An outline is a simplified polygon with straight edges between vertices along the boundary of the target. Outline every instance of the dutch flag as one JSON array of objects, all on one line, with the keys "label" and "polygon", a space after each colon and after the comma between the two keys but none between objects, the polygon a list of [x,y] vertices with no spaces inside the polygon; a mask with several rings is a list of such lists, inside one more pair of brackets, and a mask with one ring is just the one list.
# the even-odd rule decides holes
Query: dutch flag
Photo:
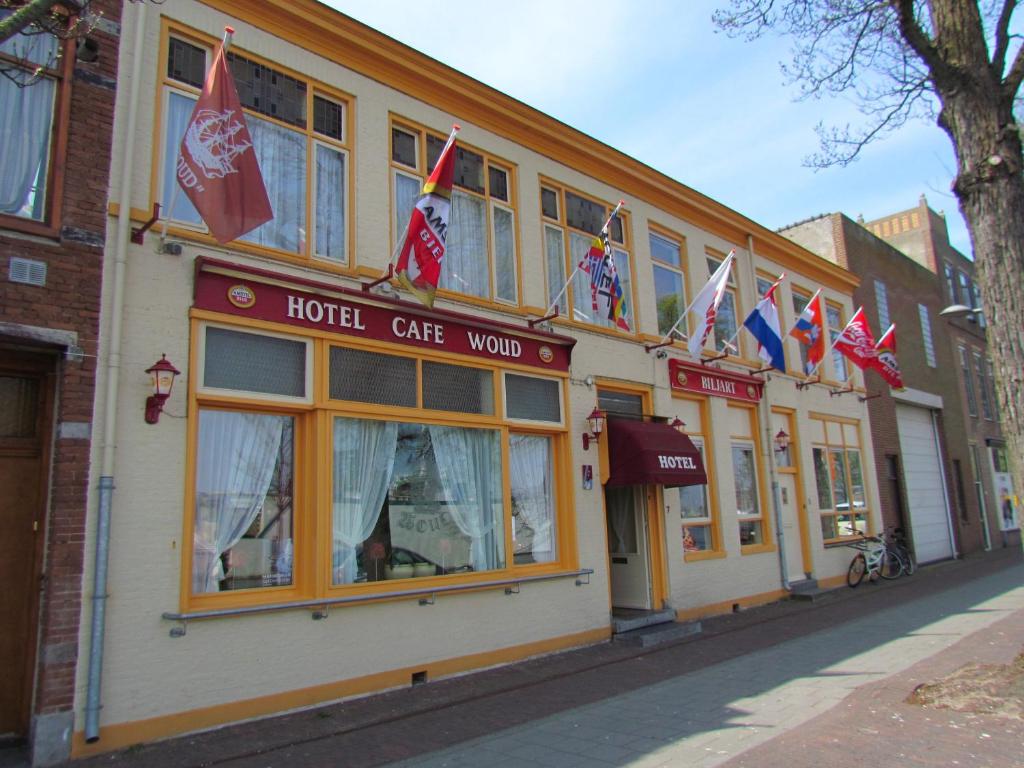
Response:
[{"label": "dutch flag", "polygon": [[780,277],[767,291],[744,322],[744,326],[758,342],[758,356],[765,362],[780,371],[785,372],[786,368],[784,354],[783,342],[781,336],[778,311],[775,301],[774,292],[784,276]]}]

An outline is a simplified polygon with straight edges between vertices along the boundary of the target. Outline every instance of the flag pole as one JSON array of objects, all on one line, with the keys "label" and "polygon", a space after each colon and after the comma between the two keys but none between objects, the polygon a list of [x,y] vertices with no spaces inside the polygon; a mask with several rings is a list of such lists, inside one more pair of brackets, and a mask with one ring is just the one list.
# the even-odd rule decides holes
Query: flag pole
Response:
[{"label": "flag pole", "polygon": [[[160,238],[161,242],[165,241],[170,218],[173,214],[174,208],[180,189],[180,184],[174,183],[172,187],[170,203],[166,210],[166,214],[163,220]],[[233,35],[235,31],[233,27],[229,26],[225,26],[221,46],[222,53],[226,55],[226,53],[231,43]],[[181,142],[179,142],[175,158],[174,173],[177,174],[177,166],[181,151]]]},{"label": "flag pole", "polygon": [[[737,347],[733,344],[739,336],[743,329],[747,326],[740,324],[733,336],[724,342],[723,347],[723,351],[727,348],[731,349],[735,352],[739,351]],[[782,273],[778,278],[766,291],[759,299],[758,304],[770,295],[778,286],[785,277],[785,273]],[[716,349],[716,357],[702,359],[701,363],[708,363],[728,356],[728,352],[722,355],[717,355],[720,350]]]},{"label": "flag pole", "polygon": [[[567,290],[569,285],[580,270],[581,260],[576,266],[563,286],[545,313],[545,317],[531,322],[531,327],[535,323],[557,316],[557,313],[553,314],[552,313]],[[624,199],[619,201],[602,227],[598,235],[603,239],[607,238],[609,228],[612,220],[619,212],[624,205]]]}]

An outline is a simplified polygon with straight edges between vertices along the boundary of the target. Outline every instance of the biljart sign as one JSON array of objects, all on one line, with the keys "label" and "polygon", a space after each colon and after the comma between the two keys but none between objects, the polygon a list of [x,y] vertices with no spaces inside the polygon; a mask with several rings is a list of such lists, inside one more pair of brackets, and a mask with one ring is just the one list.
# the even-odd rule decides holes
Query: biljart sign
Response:
[{"label": "biljart sign", "polygon": [[331,334],[340,334],[513,362],[550,370],[567,371],[574,340],[553,334],[523,329],[497,322],[489,322],[441,310],[430,311],[402,302],[357,291],[201,258],[197,263],[195,308],[277,323],[316,329]]},{"label": "biljart sign", "polygon": [[690,363],[672,358],[669,362],[669,377],[671,387],[675,390],[684,391],[751,402],[757,402],[761,399],[763,391],[763,382],[755,377]]}]

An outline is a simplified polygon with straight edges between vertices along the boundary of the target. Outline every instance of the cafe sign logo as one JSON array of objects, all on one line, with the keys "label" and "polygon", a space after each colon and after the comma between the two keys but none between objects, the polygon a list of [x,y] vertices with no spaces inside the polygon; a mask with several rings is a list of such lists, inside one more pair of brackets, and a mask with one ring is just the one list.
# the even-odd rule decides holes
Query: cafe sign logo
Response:
[{"label": "cafe sign logo", "polygon": [[538,356],[541,361],[547,364],[551,363],[554,358],[554,354],[551,348],[543,344],[538,350]]},{"label": "cafe sign logo", "polygon": [[248,309],[255,305],[256,301],[256,296],[254,291],[249,287],[243,284],[237,284],[232,286],[228,290],[227,297],[230,303],[236,307],[243,309]]}]

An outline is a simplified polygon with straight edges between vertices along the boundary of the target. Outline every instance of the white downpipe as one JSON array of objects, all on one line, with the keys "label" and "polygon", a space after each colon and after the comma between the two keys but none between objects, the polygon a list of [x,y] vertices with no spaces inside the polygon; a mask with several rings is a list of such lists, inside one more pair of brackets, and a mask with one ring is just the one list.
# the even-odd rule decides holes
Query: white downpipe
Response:
[{"label": "white downpipe", "polygon": [[85,738],[88,743],[99,740],[100,691],[104,641],[110,520],[114,484],[115,448],[122,338],[125,275],[131,223],[131,188],[137,117],[144,45],[146,3],[128,3],[125,9],[134,9],[135,19],[131,76],[123,145],[115,155],[120,155],[122,162],[119,186],[119,207],[116,231],[108,344],[102,453],[94,564],[94,580],[86,702]]}]

